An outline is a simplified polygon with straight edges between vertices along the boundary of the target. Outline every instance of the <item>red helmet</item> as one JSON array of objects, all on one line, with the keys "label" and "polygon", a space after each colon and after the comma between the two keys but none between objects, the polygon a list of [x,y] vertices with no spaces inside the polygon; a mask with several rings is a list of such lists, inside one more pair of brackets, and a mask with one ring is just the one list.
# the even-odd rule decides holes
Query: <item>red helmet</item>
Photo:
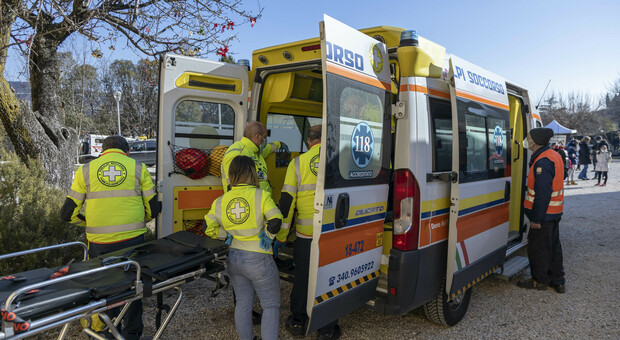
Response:
[{"label": "red helmet", "polygon": [[208,155],[204,151],[194,148],[187,148],[179,151],[175,154],[175,162],[177,166],[182,172],[183,174],[192,179],[199,179],[205,177],[208,173]]}]

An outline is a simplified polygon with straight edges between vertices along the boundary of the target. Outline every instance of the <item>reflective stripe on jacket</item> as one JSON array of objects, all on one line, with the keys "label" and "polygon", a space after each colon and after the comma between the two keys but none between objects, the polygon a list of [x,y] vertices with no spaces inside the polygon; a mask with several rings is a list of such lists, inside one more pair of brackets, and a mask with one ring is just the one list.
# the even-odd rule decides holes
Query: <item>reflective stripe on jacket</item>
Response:
[{"label": "reflective stripe on jacket", "polygon": [[267,221],[274,219],[282,219],[282,214],[271,197],[270,193],[249,185],[244,184],[235,186],[214,201],[210,210],[205,216],[206,225],[205,234],[210,238],[226,238],[227,233],[234,237],[230,247],[232,248],[255,252],[272,254],[272,249],[266,250],[262,249],[259,244],[260,240],[258,235],[266,228]]},{"label": "reflective stripe on jacket", "polygon": [[283,221],[282,229],[278,235],[279,240],[286,238],[293,216],[294,209],[297,208],[298,213],[296,223],[296,231],[297,237],[304,238],[312,238],[313,233],[314,201],[319,161],[320,144],[316,144],[311,147],[309,151],[297,157],[289,163],[282,191],[284,193],[289,193],[292,197],[292,201],[287,216]]},{"label": "reflective stripe on jacket", "polygon": [[136,237],[146,232],[146,226],[145,222],[151,219],[151,210],[149,202],[155,195],[155,189],[150,175],[145,165],[127,156],[119,149],[108,149],[97,158],[79,168],[76,172],[74,181],[67,197],[75,203],[71,218],[71,223],[79,223],[78,213],[85,202],[86,230],[87,238],[90,242],[99,243],[112,243]]},{"label": "reflective stripe on jacket", "polygon": [[[524,208],[533,211],[543,208],[534,205],[540,201],[546,202],[548,197],[537,197],[536,189],[537,185],[536,181],[540,178],[547,180],[551,180],[552,191],[550,195],[549,203],[546,209],[546,214],[561,214],[563,211],[563,200],[564,194],[563,189],[564,183],[563,179],[564,169],[562,158],[555,150],[547,149],[540,153],[531,164],[528,175],[527,186],[527,190],[524,202]],[[549,177],[541,177],[543,171],[542,167],[538,166],[537,161],[547,159],[553,163],[555,173],[552,179]],[[533,221],[539,223],[542,221]]]},{"label": "reflective stripe on jacket", "polygon": [[224,192],[228,191],[228,185],[229,181],[228,176],[228,170],[233,159],[239,155],[247,156],[253,159],[258,173],[259,185],[262,190],[272,193],[272,189],[268,181],[267,168],[265,158],[280,148],[282,143],[278,142],[268,143],[262,151],[249,139],[244,136],[241,140],[234,143],[228,148],[223,158],[221,165],[221,172],[223,188]]}]

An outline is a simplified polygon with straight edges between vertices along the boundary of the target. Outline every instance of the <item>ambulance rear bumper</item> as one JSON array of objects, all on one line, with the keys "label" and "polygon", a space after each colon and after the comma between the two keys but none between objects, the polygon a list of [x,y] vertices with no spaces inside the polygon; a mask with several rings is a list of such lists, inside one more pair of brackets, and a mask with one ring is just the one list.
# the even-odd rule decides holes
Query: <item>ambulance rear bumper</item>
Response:
[{"label": "ambulance rear bumper", "polygon": [[391,249],[389,258],[387,298],[376,300],[374,309],[385,314],[396,315],[403,314],[423,305],[436,297],[441,286],[441,281],[445,273],[446,264],[447,242],[445,241],[419,250],[407,251]]}]

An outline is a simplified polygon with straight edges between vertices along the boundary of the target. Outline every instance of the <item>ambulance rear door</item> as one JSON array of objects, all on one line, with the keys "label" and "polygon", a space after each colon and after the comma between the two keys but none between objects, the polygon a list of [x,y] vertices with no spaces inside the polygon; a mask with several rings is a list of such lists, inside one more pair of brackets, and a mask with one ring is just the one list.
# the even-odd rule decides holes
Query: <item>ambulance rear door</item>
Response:
[{"label": "ambulance rear door", "polygon": [[453,180],[451,187],[451,200],[446,277],[446,292],[450,301],[463,296],[471,286],[490,274],[504,262],[509,228],[509,207],[511,188],[511,147],[509,105],[505,80],[491,72],[452,55],[450,59],[450,83],[453,137],[452,162]]},{"label": "ambulance rear door", "polygon": [[382,232],[387,209],[390,147],[390,74],[387,50],[384,44],[325,15],[320,27],[323,83],[323,119],[322,142],[316,189],[313,237],[311,249],[307,312],[310,317],[307,334],[356,309],[374,297],[379,277],[382,251]]},{"label": "ambulance rear door", "polygon": [[[162,60],[160,67],[160,96],[158,120],[157,163],[157,184],[163,211],[158,218],[157,229],[157,237],[162,237],[177,231],[188,229],[200,222],[210,207],[213,200],[223,194],[221,178],[217,175],[223,147],[216,148],[221,145],[230,145],[241,138],[247,117],[248,90],[248,70],[246,66],[200,59],[181,55],[167,54]],[[205,166],[210,167],[207,175],[203,176],[202,172]]]}]

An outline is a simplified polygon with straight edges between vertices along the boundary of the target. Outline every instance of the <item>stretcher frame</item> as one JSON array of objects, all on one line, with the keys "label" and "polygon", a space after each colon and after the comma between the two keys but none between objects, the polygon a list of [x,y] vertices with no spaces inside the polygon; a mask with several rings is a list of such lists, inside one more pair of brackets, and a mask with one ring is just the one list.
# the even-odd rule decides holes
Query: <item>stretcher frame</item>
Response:
[{"label": "stretcher frame", "polygon": [[[90,329],[91,316],[97,314],[106,325],[106,329],[118,340],[124,340],[117,328],[132,302],[144,299],[144,287],[141,277],[142,270],[140,264],[133,260],[126,260],[110,264],[76,273],[70,274],[57,278],[28,285],[17,289],[10,294],[3,307],[8,312],[12,312],[12,302],[22,294],[32,290],[77,278],[118,268],[125,268],[134,267],[136,271],[136,279],[130,290],[103,298],[44,317],[30,321],[30,329],[22,333],[16,334],[12,326],[13,322],[2,320],[0,332],[0,340],[15,340],[29,337],[62,326],[57,340],[63,340],[67,334],[70,323],[77,320],[86,319],[88,324],[82,331],[92,337],[99,340],[107,340],[103,336]],[[154,284],[152,288],[152,295],[162,293],[171,289],[176,289],[177,297],[162,323],[156,326],[157,330],[153,338],[155,340],[160,338],[180,305],[183,294],[180,285],[204,277],[219,283],[221,276],[221,271],[213,271],[203,267],[196,270],[182,274]],[[2,255],[0,255],[0,260],[56,249],[79,245],[83,247],[84,251],[83,261],[88,258],[88,248],[83,242],[70,242]],[[118,316],[112,319],[104,312],[120,306],[124,306]],[[222,255],[215,253],[213,261],[221,259]],[[216,273],[216,278],[207,276]],[[221,286],[217,285],[216,290]]]}]

